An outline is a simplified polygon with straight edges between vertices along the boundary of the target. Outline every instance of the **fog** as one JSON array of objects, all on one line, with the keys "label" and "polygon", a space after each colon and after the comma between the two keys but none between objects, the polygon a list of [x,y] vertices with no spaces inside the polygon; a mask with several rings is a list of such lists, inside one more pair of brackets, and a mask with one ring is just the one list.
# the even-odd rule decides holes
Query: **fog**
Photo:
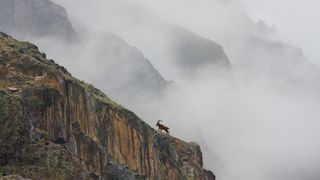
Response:
[{"label": "fog", "polygon": [[246,10],[250,17],[256,20],[259,19],[263,19],[269,24],[276,25],[277,29],[278,38],[295,45],[303,48],[306,56],[315,63],[319,64],[320,56],[318,52],[318,48],[314,42],[320,41],[320,36],[315,36],[320,27],[320,23],[315,20],[314,17],[319,17],[320,15],[318,10],[320,7],[320,3],[316,0],[307,0],[303,1],[295,0],[280,0],[282,1],[274,0],[265,1],[247,0],[241,0],[243,6]]},{"label": "fog", "polygon": [[[213,171],[219,180],[315,180],[320,178],[320,143],[317,139],[320,135],[320,119],[319,79],[319,68],[303,56],[303,50],[278,41],[282,40],[299,46],[300,41],[289,36],[280,36],[291,31],[288,23],[278,35],[276,22],[271,18],[254,13],[256,7],[250,1],[220,0],[164,0],[158,1],[138,0],[134,1],[126,0],[111,1],[107,0],[53,0],[66,8],[74,26],[82,38],[82,42],[77,45],[45,39],[35,39],[42,49],[52,58],[69,69],[75,76],[85,80],[104,90],[107,94],[138,114],[142,119],[153,126],[157,119],[162,119],[170,127],[172,135],[188,141],[196,141],[200,143],[204,154],[205,167]],[[123,99],[107,92],[112,83],[106,85],[103,76],[104,71],[114,71],[114,75],[109,82],[123,81],[124,86],[128,81],[117,72],[117,64],[105,62],[105,59],[113,59],[113,54],[106,58],[106,52],[98,53],[100,47],[106,44],[120,42],[103,40],[104,33],[114,33],[139,50],[167,80],[173,80],[176,85],[155,98],[144,98],[145,92],[120,91],[124,93],[141,93],[141,100]],[[191,78],[185,78],[174,64],[168,46],[171,38],[166,32],[171,25],[179,26],[222,45],[231,63],[231,70],[208,67],[203,69]],[[308,57],[320,57],[313,49],[308,48]],[[309,43],[306,47],[316,47],[316,43]],[[309,31],[307,37],[318,36]],[[260,17],[268,20],[258,22]],[[142,65],[131,67],[139,69]]]}]

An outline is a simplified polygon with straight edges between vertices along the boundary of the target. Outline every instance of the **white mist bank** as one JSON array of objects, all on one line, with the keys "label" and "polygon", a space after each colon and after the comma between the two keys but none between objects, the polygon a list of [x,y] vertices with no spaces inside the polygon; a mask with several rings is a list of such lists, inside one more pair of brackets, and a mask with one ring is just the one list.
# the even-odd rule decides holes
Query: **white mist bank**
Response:
[{"label": "white mist bank", "polygon": [[320,36],[316,35],[320,28],[320,23],[313,18],[320,16],[319,10],[320,6],[319,1],[315,0],[307,0],[303,1],[297,0],[272,0],[266,1],[258,0],[239,0],[242,4],[249,16],[255,20],[264,19],[268,24],[272,24],[276,26],[277,30],[278,38],[296,46],[302,47],[305,54],[310,60],[319,65],[320,65],[320,56],[318,52],[318,48],[315,42],[320,42]]},{"label": "white mist bank", "polygon": [[[97,31],[110,31],[120,36],[130,44],[141,50],[144,54],[166,78],[178,82],[177,87],[170,89],[162,97],[147,101],[143,99],[139,102],[122,102],[128,107],[135,112],[151,125],[155,123],[157,119],[163,119],[166,124],[170,126],[172,134],[184,139],[201,143],[204,153],[205,166],[213,171],[219,180],[318,180],[320,176],[318,169],[320,164],[320,143],[317,139],[320,135],[320,120],[319,72],[317,67],[307,62],[298,49],[275,43],[278,35],[266,26],[261,31],[254,22],[248,18],[244,9],[238,2],[231,0],[203,0],[199,1],[185,0],[168,0],[156,1],[138,0],[134,2],[126,0],[112,1],[54,0],[66,8],[81,35],[90,39],[85,47],[79,47],[70,45],[54,47],[51,41],[38,41],[43,49],[49,51],[48,55],[67,67],[73,73],[81,78],[93,83],[98,87],[103,87],[104,81],[97,82],[93,79],[102,73],[101,64],[104,58],[91,49],[96,48]],[[154,27],[163,27],[161,23],[167,22],[178,25],[200,35],[222,44],[230,59],[232,67],[232,78],[213,69],[205,70],[192,80],[182,79],[175,75],[175,68],[170,62],[170,58],[166,54],[166,41],[171,40],[164,34],[153,33]]]}]

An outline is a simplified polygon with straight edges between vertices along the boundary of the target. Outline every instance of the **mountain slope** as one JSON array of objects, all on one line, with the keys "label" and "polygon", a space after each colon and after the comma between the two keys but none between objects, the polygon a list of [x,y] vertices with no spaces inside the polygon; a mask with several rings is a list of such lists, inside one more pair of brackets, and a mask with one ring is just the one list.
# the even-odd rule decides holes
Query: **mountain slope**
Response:
[{"label": "mountain slope", "polygon": [[[106,32],[99,34],[98,32],[95,37],[84,40],[76,45],[69,47],[62,46],[58,51],[50,51],[50,54],[54,55],[60,52],[56,58],[58,58],[69,67],[71,71],[81,78],[95,85],[102,90],[109,93],[110,96],[121,102],[140,100],[147,97],[156,97],[161,94],[164,90],[170,86],[170,83],[164,79],[160,73],[154,67],[147,58],[144,57],[143,53],[136,48],[128,44],[121,38],[112,33],[107,33]],[[76,53],[71,53],[76,49]],[[87,73],[81,73],[85,71]]]},{"label": "mountain slope", "polygon": [[[45,177],[49,179],[66,179],[70,178],[83,179],[96,179],[100,177],[106,179],[214,179],[214,174],[202,168],[202,158],[200,147],[193,143],[187,143],[172,137],[157,132],[141,120],[133,113],[123,108],[111,100],[99,90],[72,77],[64,68],[45,58],[44,54],[40,53],[35,45],[29,43],[17,41],[5,34],[0,33],[0,61],[1,59],[0,94],[0,171],[3,175],[10,174],[19,174],[24,177],[39,179]],[[42,78],[38,78],[38,82],[34,82],[35,77],[45,74]]]},{"label": "mountain slope", "polygon": [[207,66],[212,66],[217,68],[226,69],[230,69],[230,63],[228,58],[223,49],[220,45],[209,39],[206,39],[180,27],[172,26],[170,32],[171,42],[170,46],[172,51],[173,59],[179,68],[185,75],[194,74],[198,71],[204,70]]},{"label": "mountain slope", "polygon": [[[61,64],[66,64],[71,71],[78,72],[81,67],[77,67],[76,64],[85,64],[84,71],[86,71],[92,67],[91,76],[87,73],[86,76],[79,72],[80,77],[100,86],[98,87],[105,91],[109,92],[111,96],[122,102],[140,99],[144,95],[153,96],[158,95],[170,85],[137,48],[131,46],[115,34],[105,32],[100,34],[90,35],[88,39],[79,34],[74,30],[70,21],[64,8],[48,0],[29,0],[25,1],[17,0],[0,0],[0,30],[25,39],[35,41],[39,41],[41,48],[46,50],[52,56],[57,57]],[[54,37],[62,40],[59,45],[52,46],[53,40],[48,37]],[[80,40],[75,43],[68,43],[65,41],[76,38]],[[76,49],[77,53],[69,53]],[[88,46],[90,44],[95,47]],[[87,55],[89,57],[82,58]],[[97,65],[93,67],[89,65]],[[41,37],[40,41],[37,39]]]},{"label": "mountain slope", "polygon": [[58,37],[69,40],[76,38],[76,33],[68,19],[67,14],[64,8],[58,5],[53,3],[49,0],[0,0],[0,31],[2,31],[22,37],[42,37],[53,36]]}]

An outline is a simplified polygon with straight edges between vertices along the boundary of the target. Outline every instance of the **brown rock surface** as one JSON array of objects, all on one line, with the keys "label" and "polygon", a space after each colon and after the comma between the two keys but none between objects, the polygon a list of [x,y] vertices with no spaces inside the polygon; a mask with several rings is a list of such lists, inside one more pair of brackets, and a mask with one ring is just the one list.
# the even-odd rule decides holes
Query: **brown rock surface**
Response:
[{"label": "brown rock surface", "polygon": [[[159,133],[137,117],[135,114],[115,103],[99,90],[74,78],[62,67],[47,59],[38,51],[37,47],[29,43],[17,41],[0,32],[0,66],[9,69],[0,78],[0,175],[18,174],[24,177],[34,179],[139,179],[162,179],[166,180],[181,179],[214,179],[214,175],[209,171],[203,170],[202,155],[199,145],[184,142],[169,135]],[[34,78],[45,73],[48,74],[43,80],[33,84]],[[16,88],[20,91],[11,92],[8,87]]]}]

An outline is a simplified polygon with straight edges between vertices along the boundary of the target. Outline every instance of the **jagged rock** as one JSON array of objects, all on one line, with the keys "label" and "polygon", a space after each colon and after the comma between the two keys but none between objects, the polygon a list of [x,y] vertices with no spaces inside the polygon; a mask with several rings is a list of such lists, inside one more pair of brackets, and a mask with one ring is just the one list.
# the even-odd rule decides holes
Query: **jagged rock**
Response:
[{"label": "jagged rock", "polygon": [[[0,171],[9,174],[19,174],[25,177],[35,179],[84,179],[95,178],[106,179],[110,176],[121,179],[122,175],[139,179],[212,179],[212,174],[203,169],[202,156],[199,145],[190,144],[165,134],[159,134],[129,110],[125,109],[110,99],[103,93],[97,89],[76,79],[69,73],[61,67],[50,60],[45,59],[35,46],[26,42],[20,42],[0,32],[0,62],[11,69],[8,76],[0,80]],[[46,141],[55,140],[60,137],[68,142],[68,146],[62,146],[52,143],[31,143],[40,138]],[[41,84],[33,85],[34,76],[46,72],[47,76]],[[6,88],[12,86],[22,89],[19,93],[13,94],[7,92]],[[24,50],[23,54],[19,52],[20,48]]]}]

